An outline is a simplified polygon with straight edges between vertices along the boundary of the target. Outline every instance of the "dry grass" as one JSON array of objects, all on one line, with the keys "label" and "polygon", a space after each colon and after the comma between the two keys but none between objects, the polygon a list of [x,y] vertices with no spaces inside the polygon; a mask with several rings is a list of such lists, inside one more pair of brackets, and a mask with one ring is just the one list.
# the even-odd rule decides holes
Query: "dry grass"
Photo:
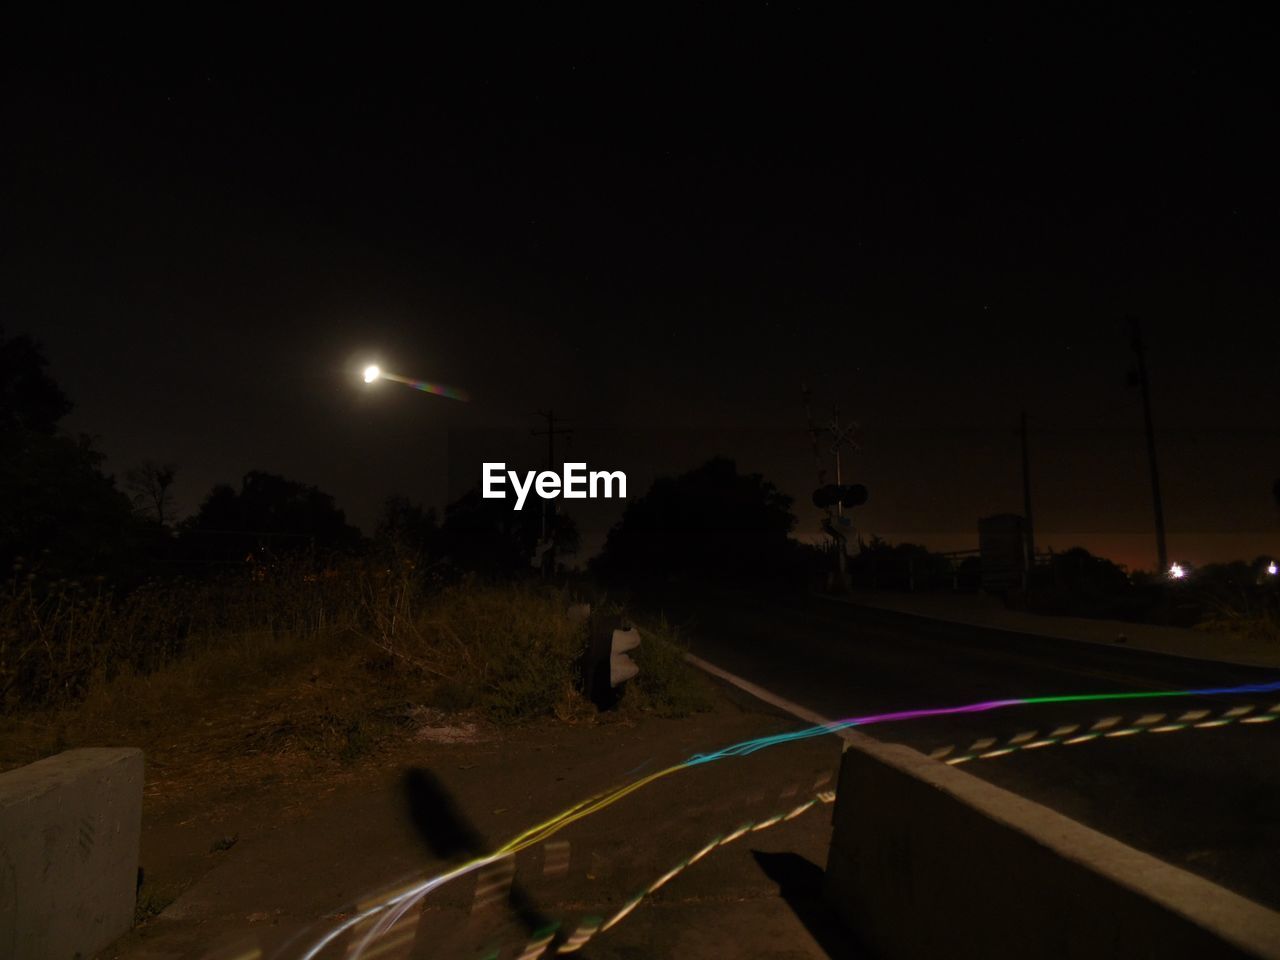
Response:
[{"label": "dry grass", "polygon": [[[7,684],[0,722],[0,768],[9,768],[76,746],[127,744],[142,747],[148,756],[148,797],[167,803],[199,794],[212,781],[233,794],[239,785],[308,778],[345,768],[389,743],[409,739],[425,713],[459,715],[494,725],[545,716],[578,723],[595,717],[576,689],[577,663],[586,636],[564,616],[569,598],[560,591],[532,586],[465,583],[443,588],[426,583],[408,564],[392,570],[354,562],[321,578],[302,570],[276,571],[269,580],[242,578],[151,587],[119,602],[99,593],[86,597],[65,586],[42,597],[29,585],[18,584],[0,608],[0,674]],[[642,672],[623,701],[623,710],[679,715],[707,707],[708,692],[686,667],[673,640],[661,626],[646,630],[640,657]]]},{"label": "dry grass", "polygon": [[1239,639],[1266,647],[1274,647],[1280,644],[1280,617],[1264,614],[1247,615],[1232,611],[1216,611],[1198,624],[1195,628],[1214,634]]},{"label": "dry grass", "polygon": [[1280,584],[1275,576],[1264,573],[1266,559],[1260,557],[1251,564],[1239,563],[1211,565],[1198,572],[1191,595],[1202,611],[1197,628],[1268,648],[1280,643]]},{"label": "dry grass", "polygon": [[[74,585],[13,581],[0,603],[0,771],[79,746],[139,746],[146,756],[145,815],[147,824],[191,825],[231,820],[264,797],[281,816],[302,815],[317,798],[345,782],[367,782],[389,764],[421,759],[425,742],[482,742],[502,735],[498,725],[544,716],[570,723],[594,723],[597,713],[576,690],[577,663],[586,635],[565,616],[569,597],[558,590],[523,585],[433,584],[411,566],[353,562],[318,577],[305,567],[203,581],[156,583],[122,599]],[[710,706],[709,692],[685,665],[670,635],[660,626],[645,631],[640,674],[614,718],[626,722],[638,712],[679,715]],[[143,925],[167,907],[236,839],[217,834],[205,857],[163,859],[144,875],[134,919]]]},{"label": "dry grass", "polygon": [[639,711],[666,717],[682,717],[711,709],[713,701],[712,690],[704,674],[691,668],[684,660],[685,646],[673,628],[663,619],[640,624],[643,643],[633,656],[640,668],[640,673],[628,686],[621,704],[624,711]]}]

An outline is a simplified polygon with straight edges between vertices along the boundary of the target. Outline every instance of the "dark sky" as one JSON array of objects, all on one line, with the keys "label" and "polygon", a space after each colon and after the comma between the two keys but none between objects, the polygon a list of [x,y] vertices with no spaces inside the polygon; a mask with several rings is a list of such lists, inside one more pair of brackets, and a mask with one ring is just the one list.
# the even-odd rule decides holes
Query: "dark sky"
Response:
[{"label": "dark sky", "polygon": [[[772,478],[801,504],[800,535],[817,532],[808,498],[815,472],[799,389],[808,382],[823,413],[834,403],[863,426],[851,473],[872,489],[861,529],[947,548],[973,545],[978,515],[1020,508],[1017,412],[1030,413],[1039,541],[1063,548],[1077,541],[1129,563],[1151,565],[1150,504],[1138,393],[1127,386],[1129,314],[1145,323],[1172,554],[1194,561],[1280,550],[1270,483],[1280,475],[1276,103],[1272,29],[1225,5],[935,19],[922,10],[901,23],[842,20],[757,4],[723,21],[548,23],[342,27],[323,43],[285,32],[248,48],[210,37],[151,46],[37,50],[10,66],[4,88],[2,325],[38,336],[77,407],[70,426],[96,434],[116,473],[146,457],[178,462],[181,506],[192,510],[211,485],[259,467],[322,486],[367,530],[387,492],[441,504],[479,473],[484,452],[536,466],[535,410],[552,407],[575,425],[574,459],[628,471],[635,496],[656,476],[722,453]],[[475,399],[467,406],[384,383],[366,390],[357,372],[371,358],[402,374],[466,387]],[[613,514],[597,508],[580,517],[590,543],[599,540]]]}]

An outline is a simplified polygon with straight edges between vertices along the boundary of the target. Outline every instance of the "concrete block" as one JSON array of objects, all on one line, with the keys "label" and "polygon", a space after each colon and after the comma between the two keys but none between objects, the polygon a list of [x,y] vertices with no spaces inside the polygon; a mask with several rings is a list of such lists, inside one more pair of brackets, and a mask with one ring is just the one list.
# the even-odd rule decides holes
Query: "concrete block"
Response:
[{"label": "concrete block", "polygon": [[945,956],[952,960],[1022,957],[1053,958],[1159,957],[1163,960],[1254,957],[1280,958],[1280,915],[1208,881],[1127,846],[1054,811],[908,749],[848,731],[841,768],[825,888],[826,898],[876,957],[897,958]]},{"label": "concrete block", "polygon": [[131,928],[134,915],[141,821],[143,758],[141,750],[121,748],[71,750],[0,775],[0,956],[12,960],[71,960],[90,957]]}]

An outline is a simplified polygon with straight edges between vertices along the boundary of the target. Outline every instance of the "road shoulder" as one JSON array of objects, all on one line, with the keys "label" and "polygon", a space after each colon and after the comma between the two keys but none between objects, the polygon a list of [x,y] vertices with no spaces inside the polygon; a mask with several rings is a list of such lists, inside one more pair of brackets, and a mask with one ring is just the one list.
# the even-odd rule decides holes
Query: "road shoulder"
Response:
[{"label": "road shoulder", "polygon": [[1044,615],[1007,609],[997,597],[977,594],[903,594],[878,591],[857,590],[843,597],[819,596],[833,603],[845,603],[951,623],[1111,647],[1121,647],[1191,659],[1280,670],[1280,647],[1254,640],[1198,630],[1118,621]]},{"label": "road shoulder", "polygon": [[[444,869],[464,855],[441,840],[434,850],[405,796],[408,771],[428,771],[472,833],[471,841],[489,849],[585,797],[709,749],[802,726],[795,719],[717,683],[712,711],[681,719],[655,718],[588,724],[541,723],[481,729],[466,742],[411,741],[320,790],[297,784],[264,789],[207,817],[177,810],[144,823],[143,859],[150,872],[203,870],[166,908],[103,955],[128,960],[263,953],[292,940],[295,945],[398,883]],[[571,926],[588,910],[606,916],[737,825],[762,823],[797,806],[820,778],[833,776],[841,755],[838,738],[817,738],[801,745],[710,765],[642,790],[517,859],[510,901],[489,918],[501,939],[522,935],[519,898],[543,917]],[[847,939],[823,912],[818,893],[830,835],[830,809],[820,805],[791,821],[770,826],[704,856],[646,896],[624,920],[592,941],[590,957],[658,955],[805,958],[850,955]],[[472,932],[484,925],[476,900],[479,881],[469,881],[424,904],[423,924]],[[567,843],[569,867],[553,881],[546,872],[551,843]]]}]

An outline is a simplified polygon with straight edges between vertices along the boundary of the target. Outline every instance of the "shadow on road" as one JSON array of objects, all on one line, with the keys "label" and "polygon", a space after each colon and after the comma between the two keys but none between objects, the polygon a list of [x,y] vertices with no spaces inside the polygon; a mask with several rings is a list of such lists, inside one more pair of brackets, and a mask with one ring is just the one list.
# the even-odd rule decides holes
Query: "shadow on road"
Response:
[{"label": "shadow on road", "polygon": [[823,870],[807,859],[793,852],[772,853],[753,850],[752,854],[763,872],[779,886],[779,894],[820,946],[832,960],[864,960],[871,955],[860,947],[852,933],[844,926],[822,899]]},{"label": "shadow on road", "polygon": [[[434,856],[446,860],[463,860],[483,856],[491,847],[458,807],[442,782],[431,770],[415,767],[408,770],[404,776],[403,787],[410,817],[420,837]],[[537,908],[533,900],[517,882],[510,887],[509,905],[522,926],[531,934],[548,926],[551,920]]]}]

